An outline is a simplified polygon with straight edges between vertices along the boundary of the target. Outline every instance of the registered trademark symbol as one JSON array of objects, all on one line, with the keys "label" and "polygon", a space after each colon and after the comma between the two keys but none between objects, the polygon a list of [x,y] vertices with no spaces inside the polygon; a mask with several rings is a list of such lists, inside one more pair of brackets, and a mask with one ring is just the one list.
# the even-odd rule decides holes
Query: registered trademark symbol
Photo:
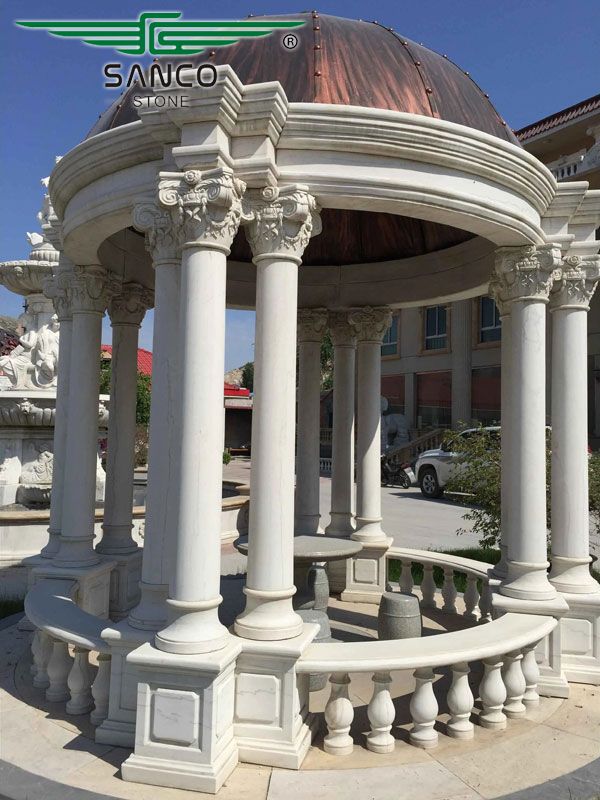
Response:
[{"label": "registered trademark symbol", "polygon": [[295,49],[299,43],[299,39],[296,35],[292,33],[288,33],[283,37],[282,42],[284,47],[289,50]]}]

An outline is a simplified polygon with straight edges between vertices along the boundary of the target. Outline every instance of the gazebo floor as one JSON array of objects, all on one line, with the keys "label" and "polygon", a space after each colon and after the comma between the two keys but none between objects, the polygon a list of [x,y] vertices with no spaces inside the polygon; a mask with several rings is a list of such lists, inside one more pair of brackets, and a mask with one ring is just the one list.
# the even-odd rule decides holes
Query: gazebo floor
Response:
[{"label": "gazebo floor", "polygon": [[[333,756],[326,754],[317,738],[299,772],[243,764],[238,766],[219,793],[220,800],[288,800],[292,798],[326,800],[349,798],[444,800],[468,800],[484,798],[510,798],[514,800],[586,800],[600,796],[600,688],[572,684],[569,700],[542,698],[539,707],[522,720],[512,720],[506,731],[494,732],[477,726],[475,739],[466,742],[451,739],[441,733],[438,748],[426,752],[407,744],[408,715],[405,699],[412,687],[410,674],[399,673],[391,686],[401,724],[393,729],[398,741],[393,754],[374,754],[362,746],[362,725],[371,691],[370,676],[353,675],[351,699],[356,707],[356,745],[351,756]],[[0,631],[0,729],[1,735],[0,796],[52,800],[97,800],[101,798],[148,798],[149,786],[123,782],[119,776],[119,766],[129,753],[126,749],[95,744],[88,716],[66,716],[63,703],[46,702],[43,691],[32,687],[30,672],[30,634],[14,624]],[[330,610],[334,637],[351,639],[374,636],[375,606],[342,604],[332,599]],[[152,787],[153,800],[207,797],[182,790]],[[426,632],[446,627],[449,619],[460,625],[460,618],[433,611],[426,621]],[[311,695],[311,709],[323,710],[328,689]]]}]

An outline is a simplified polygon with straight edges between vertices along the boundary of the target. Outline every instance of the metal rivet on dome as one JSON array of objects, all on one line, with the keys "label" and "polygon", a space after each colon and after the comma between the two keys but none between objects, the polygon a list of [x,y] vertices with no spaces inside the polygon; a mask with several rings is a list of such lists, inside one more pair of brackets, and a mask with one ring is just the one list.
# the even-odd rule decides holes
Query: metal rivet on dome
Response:
[{"label": "metal rivet on dome", "polygon": [[317,44],[318,45],[314,45],[314,50],[319,50],[321,49],[321,45]]},{"label": "metal rivet on dome", "polygon": [[443,58],[446,59],[448,58],[447,54],[443,54]]},{"label": "metal rivet on dome", "polygon": [[216,51],[215,50],[211,50],[209,53],[209,57],[214,57],[216,55]]},{"label": "metal rivet on dome", "polygon": [[429,87],[428,86],[425,90],[427,94],[429,94],[433,93],[433,89]]},{"label": "metal rivet on dome", "polygon": [[421,67],[421,62],[419,61],[415,61],[415,66],[419,67],[420,65]]},{"label": "metal rivet on dome", "polygon": [[484,97],[488,99],[489,99],[489,94],[485,93],[484,92]]},{"label": "metal rivet on dome", "polygon": [[317,12],[313,12],[313,18],[319,18],[319,14]]},{"label": "metal rivet on dome", "polygon": [[315,74],[314,72],[315,77],[319,77],[323,74],[322,73],[321,71],[315,71]]},{"label": "metal rivet on dome", "polygon": [[408,41],[404,40],[400,43],[405,46],[409,45],[408,44]]},{"label": "metal rivet on dome", "polygon": [[467,76],[468,76],[471,74],[467,71],[466,71],[463,73]]}]

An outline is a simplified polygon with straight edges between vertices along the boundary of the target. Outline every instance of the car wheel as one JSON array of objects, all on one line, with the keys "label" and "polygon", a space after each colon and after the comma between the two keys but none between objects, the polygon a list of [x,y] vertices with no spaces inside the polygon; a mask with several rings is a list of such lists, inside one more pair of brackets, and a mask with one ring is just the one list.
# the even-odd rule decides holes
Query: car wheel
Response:
[{"label": "car wheel", "polygon": [[421,472],[419,482],[422,494],[429,499],[439,498],[443,493],[443,489],[440,487],[435,469],[431,468],[427,468]]}]

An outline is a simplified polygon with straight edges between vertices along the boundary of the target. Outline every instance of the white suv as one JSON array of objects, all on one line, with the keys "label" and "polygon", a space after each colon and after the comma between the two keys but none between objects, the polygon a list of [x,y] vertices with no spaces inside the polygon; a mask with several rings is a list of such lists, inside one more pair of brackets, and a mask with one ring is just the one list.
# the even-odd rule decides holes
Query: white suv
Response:
[{"label": "white suv", "polygon": [[[452,472],[457,468],[458,453],[447,449],[443,443],[439,448],[425,451],[419,455],[415,463],[414,471],[422,493],[427,499],[433,499],[441,497]],[[467,438],[483,431],[487,432],[500,431],[499,425],[482,428],[473,428],[462,431],[458,436]]]}]

